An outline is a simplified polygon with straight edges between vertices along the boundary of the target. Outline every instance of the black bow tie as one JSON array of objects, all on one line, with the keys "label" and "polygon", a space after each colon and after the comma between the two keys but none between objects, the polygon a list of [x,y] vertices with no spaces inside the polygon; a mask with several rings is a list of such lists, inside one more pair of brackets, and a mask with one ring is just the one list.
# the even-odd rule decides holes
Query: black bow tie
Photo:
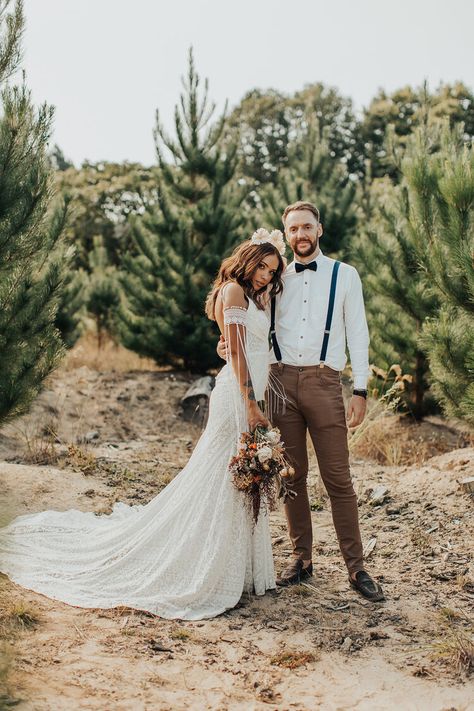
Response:
[{"label": "black bow tie", "polygon": [[316,261],[312,261],[312,262],[306,264],[298,263],[300,262],[295,262],[295,267],[296,273],[300,273],[307,269],[309,269],[313,271],[317,271],[317,265]]}]

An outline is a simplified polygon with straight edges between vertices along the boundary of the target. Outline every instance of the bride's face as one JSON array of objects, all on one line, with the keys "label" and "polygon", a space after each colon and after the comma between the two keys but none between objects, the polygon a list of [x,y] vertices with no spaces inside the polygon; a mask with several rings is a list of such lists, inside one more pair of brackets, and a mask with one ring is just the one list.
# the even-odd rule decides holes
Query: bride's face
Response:
[{"label": "bride's face", "polygon": [[276,255],[266,255],[261,261],[257,267],[251,279],[253,288],[257,291],[259,291],[267,286],[272,280],[278,269],[279,261]]}]

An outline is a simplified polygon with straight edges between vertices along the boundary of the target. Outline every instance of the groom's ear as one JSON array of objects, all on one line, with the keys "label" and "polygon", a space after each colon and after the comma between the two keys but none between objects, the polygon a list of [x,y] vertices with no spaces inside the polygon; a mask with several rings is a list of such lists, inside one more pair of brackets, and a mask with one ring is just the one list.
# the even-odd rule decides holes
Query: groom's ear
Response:
[{"label": "groom's ear", "polygon": [[320,239],[323,235],[324,230],[323,228],[323,224],[320,222],[318,226],[318,236]]}]

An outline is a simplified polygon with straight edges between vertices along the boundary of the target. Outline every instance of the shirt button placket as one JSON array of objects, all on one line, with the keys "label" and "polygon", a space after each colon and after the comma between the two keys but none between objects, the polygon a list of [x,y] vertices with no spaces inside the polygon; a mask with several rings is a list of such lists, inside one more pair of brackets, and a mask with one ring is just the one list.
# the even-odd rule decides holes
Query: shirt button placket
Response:
[{"label": "shirt button placket", "polygon": [[[302,350],[304,346],[304,333],[306,326],[308,306],[308,298],[309,282],[308,277],[309,276],[305,275],[303,285],[303,300],[302,317],[302,321],[300,327],[300,335],[299,339],[300,345]],[[298,356],[299,361],[301,362],[303,358],[303,353],[304,352],[300,352]]]}]

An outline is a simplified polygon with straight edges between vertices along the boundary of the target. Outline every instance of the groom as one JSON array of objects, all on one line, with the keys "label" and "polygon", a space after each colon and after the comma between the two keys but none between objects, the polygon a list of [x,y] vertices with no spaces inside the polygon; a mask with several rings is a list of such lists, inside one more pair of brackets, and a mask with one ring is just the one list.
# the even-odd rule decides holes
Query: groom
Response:
[{"label": "groom", "polygon": [[[350,584],[369,600],[379,601],[384,599],[382,588],[364,569],[361,537],[359,528],[357,498],[351,480],[347,439],[347,427],[355,427],[362,423],[366,410],[369,338],[360,278],[355,268],[326,257],[318,247],[323,230],[318,209],[312,203],[300,201],[286,207],[282,217],[286,237],[294,253],[294,261],[289,264],[283,275],[284,290],[271,307],[272,373],[284,388],[287,400],[284,412],[277,408],[269,413],[272,423],[278,427],[295,470],[290,486],[298,495],[284,505],[293,549],[292,559],[276,581],[278,585],[285,586],[297,583],[313,575],[311,513],[307,487],[308,463],[307,436],[309,432],[317,457],[321,476],[331,501],[332,516],[341,552],[348,570]],[[345,415],[340,375],[346,363],[346,339],[349,349],[355,387]],[[220,347],[217,352],[222,355],[226,352]]]},{"label": "groom", "polygon": [[[282,217],[286,237],[294,253],[294,259],[283,274],[284,292],[272,306],[271,334],[273,345],[272,372],[284,388],[288,401],[285,410],[270,412],[270,419],[279,429],[296,472],[291,485],[298,495],[284,505],[294,556],[277,581],[282,586],[297,583],[312,575],[312,535],[311,514],[307,488],[308,463],[307,430],[310,435],[317,457],[321,476],[331,502],[332,516],[341,551],[349,573],[349,583],[368,599],[378,601],[383,599],[382,589],[364,569],[357,501],[350,475],[347,427],[355,427],[362,423],[366,410],[369,338],[360,278],[355,268],[326,257],[318,247],[323,230],[318,209],[312,203],[300,201],[286,207]],[[355,387],[345,415],[340,375],[346,363],[346,339],[349,349]]]}]

